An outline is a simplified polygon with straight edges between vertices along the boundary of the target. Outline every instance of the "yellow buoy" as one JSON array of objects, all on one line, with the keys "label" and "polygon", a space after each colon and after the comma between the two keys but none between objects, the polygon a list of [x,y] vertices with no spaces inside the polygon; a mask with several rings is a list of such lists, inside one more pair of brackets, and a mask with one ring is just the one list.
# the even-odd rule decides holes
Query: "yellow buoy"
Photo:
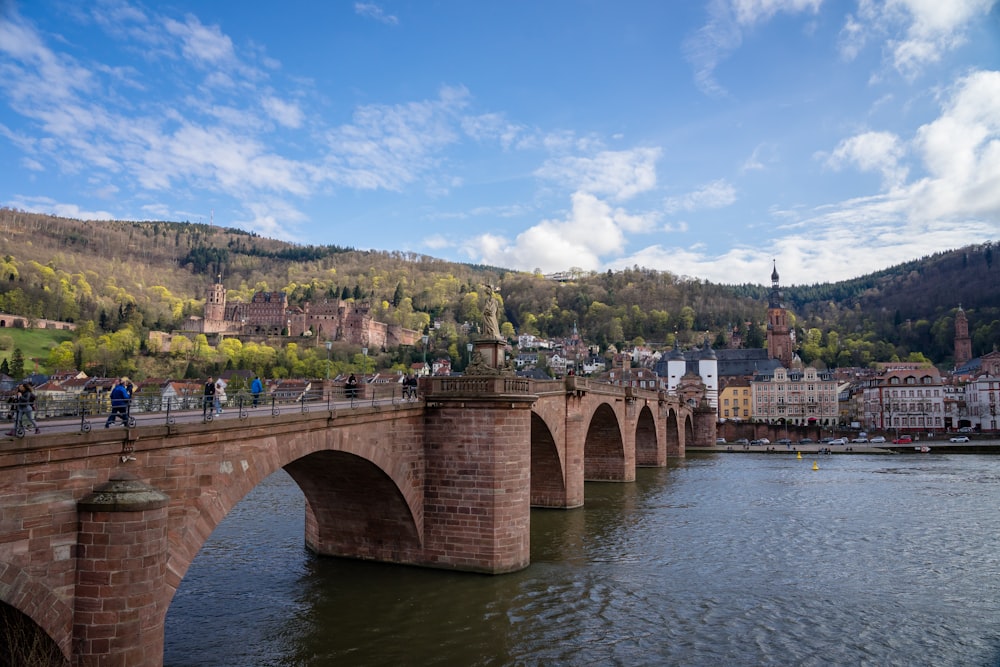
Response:
[{"label": "yellow buoy", "polygon": [[801,460],[802,459],[801,452],[797,452],[797,459]]},{"label": "yellow buoy", "polygon": [[814,461],[812,468],[814,470],[819,470],[819,468],[817,462]]}]

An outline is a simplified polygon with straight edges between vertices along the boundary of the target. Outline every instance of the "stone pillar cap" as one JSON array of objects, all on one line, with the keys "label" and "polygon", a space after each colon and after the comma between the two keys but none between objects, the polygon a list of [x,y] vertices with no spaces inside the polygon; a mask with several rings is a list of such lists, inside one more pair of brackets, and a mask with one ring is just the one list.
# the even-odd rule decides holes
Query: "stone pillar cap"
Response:
[{"label": "stone pillar cap", "polygon": [[121,471],[112,474],[108,482],[97,488],[78,502],[78,510],[96,512],[135,512],[163,508],[169,503],[169,496],[142,481],[135,475],[126,471]]}]

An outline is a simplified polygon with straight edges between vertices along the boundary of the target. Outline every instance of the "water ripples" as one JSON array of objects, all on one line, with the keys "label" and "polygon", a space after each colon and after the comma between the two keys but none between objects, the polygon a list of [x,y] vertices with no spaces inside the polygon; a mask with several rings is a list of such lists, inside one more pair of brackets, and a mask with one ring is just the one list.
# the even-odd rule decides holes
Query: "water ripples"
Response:
[{"label": "water ripples", "polygon": [[318,558],[302,548],[302,502],[294,484],[278,475],[253,493],[217,530],[186,576],[167,617],[167,667],[229,665],[575,665],[1000,665],[1000,551],[995,547],[1000,524],[996,503],[1000,458],[965,456],[825,456],[815,472],[811,461],[776,455],[739,454],[691,458],[667,469],[640,470],[636,484],[587,484],[585,507],[567,511],[539,510],[532,513],[532,566],[521,572],[495,577]]}]

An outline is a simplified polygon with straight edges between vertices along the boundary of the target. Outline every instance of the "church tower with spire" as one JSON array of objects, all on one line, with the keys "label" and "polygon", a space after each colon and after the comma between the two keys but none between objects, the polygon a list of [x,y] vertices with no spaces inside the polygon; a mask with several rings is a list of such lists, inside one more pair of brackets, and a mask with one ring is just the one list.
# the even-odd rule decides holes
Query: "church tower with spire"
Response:
[{"label": "church tower with spire", "polygon": [[959,368],[972,359],[972,347],[967,318],[963,308],[959,304],[955,319],[954,360],[955,368]]},{"label": "church tower with spire", "polygon": [[767,329],[766,333],[769,358],[780,360],[783,367],[787,369],[791,368],[793,353],[790,329],[788,323],[787,313],[781,302],[782,297],[779,282],[779,275],[777,271],[775,261],[771,276],[772,286],[770,294],[767,315]]}]

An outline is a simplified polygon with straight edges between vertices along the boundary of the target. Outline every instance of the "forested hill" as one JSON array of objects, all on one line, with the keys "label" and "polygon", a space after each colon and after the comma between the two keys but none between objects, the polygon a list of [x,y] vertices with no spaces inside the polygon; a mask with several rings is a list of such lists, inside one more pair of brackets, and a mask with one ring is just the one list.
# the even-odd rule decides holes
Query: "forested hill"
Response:
[{"label": "forested hill", "polygon": [[[262,237],[245,231],[202,224],[162,222],[83,221],[0,208],[0,308],[7,312],[74,321],[91,321],[105,331],[127,325],[139,331],[174,328],[186,315],[202,313],[204,289],[220,274],[232,300],[248,300],[256,290],[283,290],[292,304],[329,297],[370,301],[378,319],[420,330],[433,320],[449,325],[480,320],[483,283],[501,284],[505,318],[517,331],[548,336],[568,335],[575,325],[586,339],[606,345],[643,341],[658,345],[700,342],[706,335],[719,346],[731,330],[741,328],[749,345],[760,343],[769,284],[719,285],[643,268],[581,275],[571,282],[557,283],[536,275],[499,268],[447,262],[415,253],[359,250],[337,245],[304,246]],[[833,365],[857,365],[918,352],[945,365],[953,351],[954,314],[960,303],[968,315],[976,355],[1000,343],[1000,292],[990,244],[944,252],[844,282],[782,288],[805,358]]]},{"label": "forested hill", "polygon": [[[940,311],[953,308],[960,302],[965,309],[1000,308],[999,267],[994,269],[993,243],[986,243],[939,253],[855,278],[835,283],[820,283],[803,286],[783,287],[784,300],[791,309],[803,313],[815,311],[817,305],[832,302],[842,306],[896,313],[907,319],[921,319]],[[745,285],[735,288],[735,294],[756,299],[766,298],[770,288],[760,285]]]}]

